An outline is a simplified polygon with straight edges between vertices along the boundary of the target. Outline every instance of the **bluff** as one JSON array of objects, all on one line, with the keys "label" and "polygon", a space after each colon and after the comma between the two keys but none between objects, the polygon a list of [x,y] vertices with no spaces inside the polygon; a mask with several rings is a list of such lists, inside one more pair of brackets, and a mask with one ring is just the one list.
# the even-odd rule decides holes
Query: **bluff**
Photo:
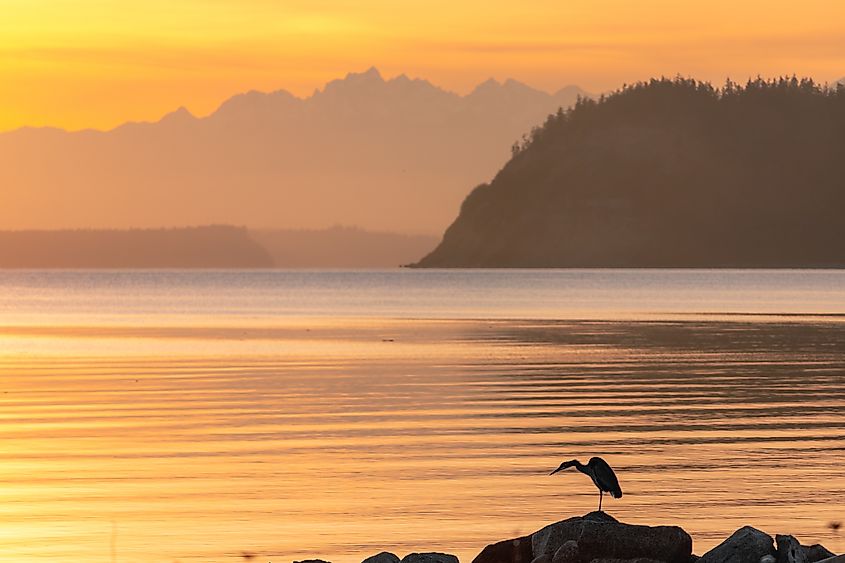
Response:
[{"label": "bluff", "polygon": [[554,114],[513,148],[513,156],[490,183],[478,186],[463,202],[459,216],[447,230],[439,246],[413,267],[845,267],[845,117],[845,87],[823,87],[808,79],[753,80],[742,86],[729,82],[722,89],[693,79],[657,79],[629,86],[596,100],[582,99],[571,109]]}]

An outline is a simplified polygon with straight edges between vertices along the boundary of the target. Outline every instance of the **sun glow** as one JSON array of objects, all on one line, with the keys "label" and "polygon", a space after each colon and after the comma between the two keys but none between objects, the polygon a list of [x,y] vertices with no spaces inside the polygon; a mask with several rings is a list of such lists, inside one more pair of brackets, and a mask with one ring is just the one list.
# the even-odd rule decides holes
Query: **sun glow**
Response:
[{"label": "sun glow", "polygon": [[845,38],[837,27],[845,14],[845,6],[822,0],[805,1],[799,11],[792,2],[729,2],[725,0],[684,2],[608,0],[600,10],[585,2],[540,0],[494,6],[477,0],[456,3],[443,0],[402,2],[325,0],[320,2],[253,0],[118,1],[114,0],[1,0],[0,5],[0,131],[27,125],[51,125],[69,128],[108,128],[128,120],[153,120],[183,104],[199,116],[210,112],[231,94],[251,89],[286,89],[303,96],[330,80],[376,64],[387,76],[405,72],[462,92],[489,76],[511,77],[551,90],[573,82],[596,92],[655,75],[688,74],[710,80],[790,73],[810,75],[821,81],[838,79],[845,71]]}]

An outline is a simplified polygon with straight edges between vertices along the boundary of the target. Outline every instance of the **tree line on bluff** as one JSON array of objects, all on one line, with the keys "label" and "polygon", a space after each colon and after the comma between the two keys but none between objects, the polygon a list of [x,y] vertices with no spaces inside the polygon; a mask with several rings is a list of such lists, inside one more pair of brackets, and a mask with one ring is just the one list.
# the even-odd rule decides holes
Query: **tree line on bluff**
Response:
[{"label": "tree line on bluff", "polygon": [[448,228],[440,245],[414,266],[427,267],[845,267],[845,173],[845,88],[822,86],[809,79],[755,79],[742,86],[729,81],[721,88],[689,78],[659,79],[638,83],[597,99],[582,98],[569,110],[559,110],[514,146],[512,158],[489,184],[480,185],[467,197],[455,222]]}]

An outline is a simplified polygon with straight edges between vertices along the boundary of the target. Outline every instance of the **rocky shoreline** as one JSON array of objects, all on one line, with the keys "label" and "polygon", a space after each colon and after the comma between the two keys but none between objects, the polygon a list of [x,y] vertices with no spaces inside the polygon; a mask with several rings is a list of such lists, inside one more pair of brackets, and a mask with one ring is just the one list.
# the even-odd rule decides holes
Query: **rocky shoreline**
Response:
[{"label": "rocky shoreline", "polygon": [[[691,536],[680,527],[635,525],[623,523],[604,512],[592,512],[586,515],[570,518],[547,526],[530,535],[498,542],[487,546],[473,559],[472,563],[845,563],[845,555],[837,555],[821,545],[803,546],[794,536],[777,534],[774,538],[750,526],[742,527],[721,543],[701,556],[693,555]],[[361,563],[459,563],[457,556],[441,553],[411,553],[401,559],[393,553],[383,552],[365,559]],[[317,559],[294,563],[328,563]]]}]

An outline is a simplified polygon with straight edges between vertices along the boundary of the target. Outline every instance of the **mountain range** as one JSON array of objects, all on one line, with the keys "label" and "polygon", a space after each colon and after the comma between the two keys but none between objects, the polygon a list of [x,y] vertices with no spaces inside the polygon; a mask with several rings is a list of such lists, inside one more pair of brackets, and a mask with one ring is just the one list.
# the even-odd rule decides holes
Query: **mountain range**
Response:
[{"label": "mountain range", "polygon": [[313,229],[335,224],[353,225],[370,230],[409,233],[440,233],[456,215],[461,201],[473,186],[490,179],[508,158],[512,145],[558,107],[568,107],[586,92],[572,85],[550,95],[513,80],[488,80],[464,96],[441,89],[424,80],[400,76],[387,80],[374,68],[330,82],[304,99],[282,90],[266,93],[254,91],[233,96],[207,117],[196,117],[183,107],[152,123],[128,123],[109,131],[84,130],[73,132],[49,128],[25,128],[0,134],[0,229],[116,229],[207,224],[236,224],[254,228]]}]

